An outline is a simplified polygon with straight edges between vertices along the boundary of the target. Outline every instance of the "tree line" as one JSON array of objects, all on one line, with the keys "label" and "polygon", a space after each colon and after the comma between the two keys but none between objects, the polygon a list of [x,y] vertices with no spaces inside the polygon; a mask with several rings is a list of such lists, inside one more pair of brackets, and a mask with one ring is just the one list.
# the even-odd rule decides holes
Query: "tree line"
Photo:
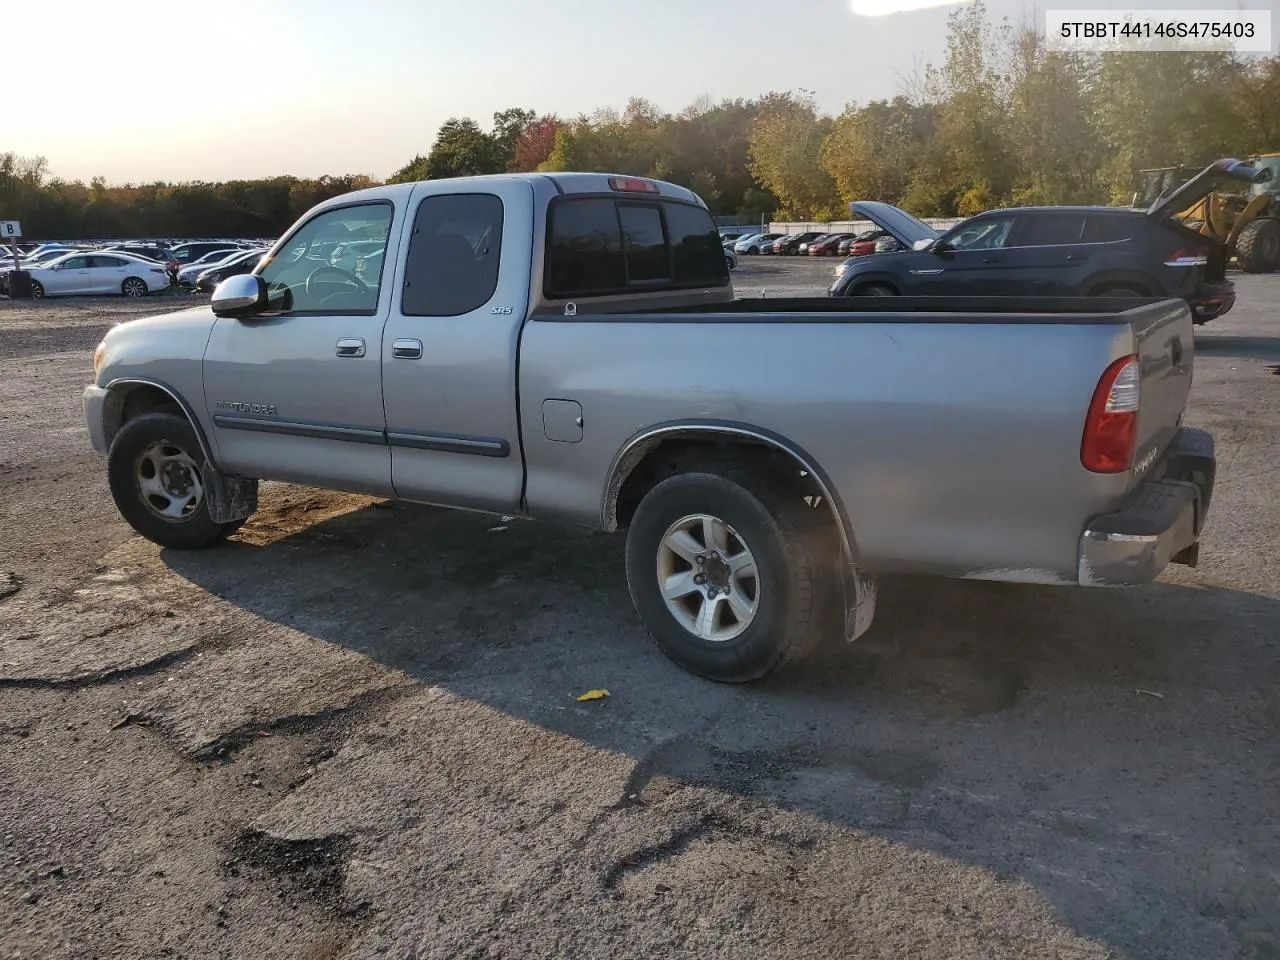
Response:
[{"label": "tree line", "polygon": [[[810,91],[772,92],[754,99],[699,100],[674,115],[639,97],[624,107],[568,118],[515,108],[497,112],[487,130],[472,118],[449,118],[429,149],[392,175],[389,183],[513,171],[601,170],[673,181],[694,189],[716,213],[757,219],[842,220],[852,199],[894,202],[920,216],[957,216],[1003,205],[1128,202],[1136,171],[1280,149],[1280,56],[1247,58],[1213,52],[1068,54],[1048,50],[1043,35],[1031,26],[991,20],[980,0],[951,13],[944,59],[901,77],[897,96],[847,107],[837,116],[823,115]],[[0,153],[0,218],[22,220],[29,237],[90,238],[133,236],[275,236],[319,200],[377,182],[364,176],[111,186],[96,178],[87,185],[50,177],[44,161]]]}]

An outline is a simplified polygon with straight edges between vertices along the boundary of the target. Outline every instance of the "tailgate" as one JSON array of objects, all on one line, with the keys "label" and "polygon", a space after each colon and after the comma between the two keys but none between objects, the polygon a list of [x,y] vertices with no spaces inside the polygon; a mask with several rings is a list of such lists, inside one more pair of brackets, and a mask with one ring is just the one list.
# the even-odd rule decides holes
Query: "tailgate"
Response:
[{"label": "tailgate", "polygon": [[1130,324],[1139,358],[1140,378],[1137,432],[1132,473],[1133,482],[1146,475],[1173,438],[1180,424],[1188,400],[1193,376],[1194,344],[1192,314],[1184,301],[1163,301],[1130,311]]}]

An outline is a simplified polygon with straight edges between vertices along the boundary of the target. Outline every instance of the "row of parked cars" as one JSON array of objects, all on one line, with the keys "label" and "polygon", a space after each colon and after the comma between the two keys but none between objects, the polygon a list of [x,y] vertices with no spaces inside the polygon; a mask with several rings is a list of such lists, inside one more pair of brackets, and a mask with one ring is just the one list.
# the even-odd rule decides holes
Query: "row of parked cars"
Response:
[{"label": "row of parked cars", "polygon": [[[164,291],[172,287],[207,292],[226,277],[251,271],[270,246],[268,240],[193,240],[170,245],[148,241],[133,241],[99,244],[40,243],[19,248],[19,268],[29,275],[33,297],[82,294],[140,297]],[[0,271],[0,292],[7,292],[7,271]]]},{"label": "row of parked cars", "polygon": [[731,249],[736,254],[754,255],[805,256],[838,256],[853,257],[898,250],[902,246],[893,236],[880,229],[871,229],[858,233],[839,232],[835,233],[809,232],[797,234],[763,233],[740,235],[722,235],[727,250]]}]

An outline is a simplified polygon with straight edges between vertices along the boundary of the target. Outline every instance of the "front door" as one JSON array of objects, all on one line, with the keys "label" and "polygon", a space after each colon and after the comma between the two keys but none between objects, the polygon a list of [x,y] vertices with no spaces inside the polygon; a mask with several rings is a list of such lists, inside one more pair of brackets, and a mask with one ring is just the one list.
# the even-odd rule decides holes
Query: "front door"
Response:
[{"label": "front door", "polygon": [[1012,227],[1012,217],[988,217],[961,225],[943,237],[944,251],[939,253],[926,253],[911,264],[915,291],[925,295],[970,296],[1008,296],[1007,252],[1003,247]]},{"label": "front door", "polygon": [[[530,265],[532,258],[532,186],[525,181],[492,182],[481,192],[452,193],[448,181],[434,181],[415,188],[406,216],[408,253],[382,339],[383,393],[395,491],[401,498],[502,512],[519,510],[524,476],[517,415],[516,362],[520,330],[528,307]],[[360,259],[369,263],[369,253],[360,251]]]},{"label": "front door", "polygon": [[[254,477],[283,480],[385,496],[391,495],[390,453],[386,444],[380,367],[383,327],[391,301],[392,264],[402,215],[388,200],[332,206],[316,214],[279,245],[275,255],[255,270],[267,284],[268,310],[245,319],[217,318],[204,358],[205,401],[214,427],[218,458],[225,469]],[[360,275],[330,264],[327,256],[337,243],[367,240],[386,249],[376,268]]]},{"label": "front door", "polygon": [[55,294],[82,294],[91,292],[90,256],[81,255],[69,258],[47,273],[45,283],[46,293]]}]

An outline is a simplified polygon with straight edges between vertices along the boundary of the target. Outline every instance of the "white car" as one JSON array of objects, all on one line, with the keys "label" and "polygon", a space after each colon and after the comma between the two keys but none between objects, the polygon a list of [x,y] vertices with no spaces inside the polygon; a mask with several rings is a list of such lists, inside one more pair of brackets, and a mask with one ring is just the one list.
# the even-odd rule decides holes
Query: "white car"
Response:
[{"label": "white car", "polygon": [[79,294],[121,294],[132,297],[140,297],[167,288],[170,284],[168,272],[163,265],[125,254],[99,254],[75,253],[62,256],[28,271],[32,281],[32,293],[34,297]]}]

